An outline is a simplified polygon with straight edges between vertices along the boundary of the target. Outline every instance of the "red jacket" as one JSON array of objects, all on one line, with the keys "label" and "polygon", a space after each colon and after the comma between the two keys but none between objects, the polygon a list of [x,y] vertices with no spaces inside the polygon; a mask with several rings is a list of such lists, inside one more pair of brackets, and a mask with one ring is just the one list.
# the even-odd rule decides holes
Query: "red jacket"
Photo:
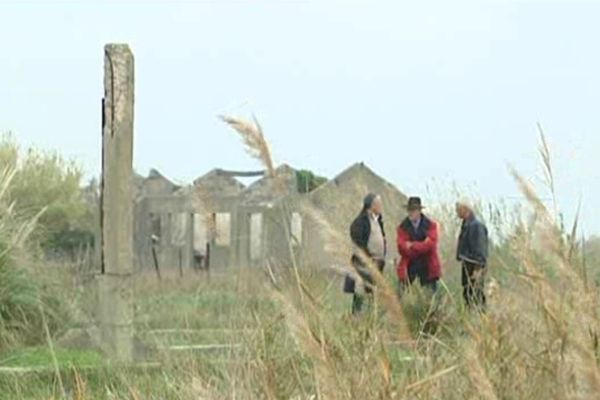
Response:
[{"label": "red jacket", "polygon": [[425,257],[428,269],[428,279],[433,280],[441,278],[441,263],[438,250],[439,234],[437,222],[430,219],[423,214],[421,224],[426,230],[426,237],[425,241],[415,241],[411,247],[408,247],[408,243],[412,241],[409,231],[411,222],[407,219],[397,227],[397,240],[398,250],[401,256],[401,259],[397,267],[397,276],[402,282],[408,278],[407,271],[411,261],[419,257]]}]

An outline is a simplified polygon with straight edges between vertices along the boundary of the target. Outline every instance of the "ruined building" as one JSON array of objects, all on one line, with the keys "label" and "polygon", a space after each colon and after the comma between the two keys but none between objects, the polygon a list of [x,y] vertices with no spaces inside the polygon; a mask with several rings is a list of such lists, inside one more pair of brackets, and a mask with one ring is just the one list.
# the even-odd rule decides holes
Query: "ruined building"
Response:
[{"label": "ruined building", "polygon": [[[261,266],[268,262],[273,265],[297,263],[303,265],[319,265],[343,262],[347,257],[347,251],[342,245],[348,242],[348,226],[360,209],[363,196],[369,191],[382,194],[386,209],[387,230],[392,238],[396,226],[404,216],[403,205],[407,200],[403,193],[361,163],[354,165],[309,193],[299,190],[297,171],[286,165],[279,167],[273,176],[267,176],[262,172],[239,172],[216,169],[200,177],[187,187],[176,185],[153,169],[147,178],[136,176],[135,217],[135,233],[136,263],[138,268],[151,268],[155,262],[154,255],[161,269],[187,269]],[[236,178],[253,176],[260,178],[246,187]],[[389,251],[394,259],[395,247],[392,239],[389,245]]]}]

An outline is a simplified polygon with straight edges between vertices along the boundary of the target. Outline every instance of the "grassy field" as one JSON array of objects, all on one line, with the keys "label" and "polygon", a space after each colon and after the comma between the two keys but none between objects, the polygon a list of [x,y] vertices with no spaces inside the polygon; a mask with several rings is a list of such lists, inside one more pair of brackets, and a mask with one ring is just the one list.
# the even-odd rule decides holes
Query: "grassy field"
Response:
[{"label": "grassy field", "polygon": [[[144,399],[193,400],[202,399],[456,399],[597,399],[600,392],[600,293],[598,289],[598,261],[584,257],[576,224],[567,230],[558,214],[548,209],[525,179],[514,173],[514,179],[528,201],[523,210],[507,210],[501,206],[478,207],[495,236],[489,264],[489,307],[485,315],[464,310],[460,296],[460,271],[453,258],[457,223],[451,202],[427,209],[442,227],[441,251],[445,274],[442,286],[434,298],[416,287],[399,301],[391,268],[382,276],[376,274],[377,291],[371,306],[360,318],[349,315],[350,299],[341,292],[341,276],[329,268],[283,267],[274,270],[244,268],[213,271],[210,276],[188,272],[183,279],[166,273],[162,282],[149,273],[138,273],[135,282],[135,328],[140,359],[136,365],[114,365],[76,336],[93,325],[94,290],[79,265],[24,265],[15,238],[22,238],[35,221],[24,223],[10,213],[13,207],[0,201],[0,251],[0,272],[0,399]],[[226,119],[243,137],[252,154],[260,159],[271,175],[273,168],[268,146],[259,127],[233,119]],[[347,237],[324,225],[324,232],[332,232],[331,248],[340,253],[339,265],[348,264]],[[552,189],[552,172],[545,145],[541,152]],[[0,186],[9,187],[9,174]]]},{"label": "grassy field", "polygon": [[[364,351],[384,354],[391,372],[424,360],[412,346],[399,343],[385,310],[380,309],[360,319],[349,317],[349,298],[340,292],[341,279],[320,271],[302,271],[303,278],[310,287],[310,305],[318,315],[309,316],[305,322],[300,315],[291,316],[288,307],[299,308],[308,291],[300,295],[294,288],[291,271],[286,271],[278,276],[278,290],[269,279],[265,270],[214,272],[208,280],[205,275],[192,273],[184,279],[169,277],[159,282],[151,275],[140,275],[136,289],[136,329],[139,342],[153,349],[137,367],[112,365],[95,350],[55,347],[53,355],[48,347],[25,347],[0,353],[0,398],[48,399],[61,398],[63,387],[68,396],[76,398],[220,398],[309,398],[317,393],[310,357],[302,348],[305,332],[295,330],[304,328],[312,332],[323,316],[335,336],[335,345],[342,356],[346,346],[359,346]],[[54,356],[60,370],[60,380],[55,369]],[[73,320],[73,327],[80,325]]]},{"label": "grassy field", "polygon": [[[136,285],[136,328],[139,342],[152,349],[137,366],[112,365],[94,350],[55,347],[55,359],[47,346],[13,349],[0,355],[0,368],[14,370],[0,374],[0,398],[7,399],[112,399],[340,399],[361,398],[452,399],[593,398],[598,392],[598,294],[595,286],[586,286],[574,267],[557,255],[535,255],[541,264],[526,259],[518,265],[503,265],[503,259],[496,256],[491,269],[502,284],[492,296],[490,311],[484,316],[463,312],[457,268],[447,259],[446,285],[434,300],[416,289],[399,303],[395,298],[393,272],[388,270],[379,294],[369,312],[357,319],[349,316],[349,298],[341,292],[341,279],[325,270],[275,270],[274,280],[262,269],[226,270],[206,275],[191,273],[183,279],[173,276],[159,281],[152,275],[139,274]],[[70,321],[73,327],[81,326],[81,321]]]},{"label": "grassy field", "polygon": [[[600,391],[600,300],[596,279],[597,265],[591,260],[581,260],[576,242],[556,226],[553,216],[530,194],[538,215],[535,221],[515,225],[514,233],[494,243],[490,266],[490,308],[484,315],[464,311],[460,295],[460,270],[452,258],[454,224],[447,223],[441,246],[445,268],[444,284],[434,298],[416,288],[398,301],[392,268],[378,279],[377,297],[367,312],[358,319],[349,315],[350,299],[341,292],[341,276],[326,268],[228,269],[206,275],[189,272],[183,279],[168,273],[161,282],[151,273],[138,273],[135,285],[135,323],[138,347],[144,351],[137,365],[113,365],[90,347],[69,346],[63,338],[71,330],[89,326],[93,304],[92,286],[76,276],[76,268],[49,267],[45,278],[61,293],[70,310],[62,320],[63,326],[54,322],[52,341],[54,351],[38,339],[33,347],[23,341],[0,350],[0,399],[433,399],[595,399]],[[443,212],[430,211],[443,222]]]}]

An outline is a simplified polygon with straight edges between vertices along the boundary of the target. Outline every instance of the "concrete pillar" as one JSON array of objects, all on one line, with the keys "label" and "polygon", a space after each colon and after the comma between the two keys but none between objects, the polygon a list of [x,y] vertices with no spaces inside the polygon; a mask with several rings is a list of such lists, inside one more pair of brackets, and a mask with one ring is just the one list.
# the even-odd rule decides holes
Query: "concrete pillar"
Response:
[{"label": "concrete pillar", "polygon": [[101,274],[98,278],[99,311],[98,315],[101,339],[103,349],[114,361],[128,362],[133,360],[133,296],[132,279],[134,254],[133,249],[133,203],[132,199],[133,181],[133,165],[134,71],[134,59],[129,47],[124,44],[109,44],[105,46],[104,71],[104,87],[102,136],[103,140],[101,204]]}]

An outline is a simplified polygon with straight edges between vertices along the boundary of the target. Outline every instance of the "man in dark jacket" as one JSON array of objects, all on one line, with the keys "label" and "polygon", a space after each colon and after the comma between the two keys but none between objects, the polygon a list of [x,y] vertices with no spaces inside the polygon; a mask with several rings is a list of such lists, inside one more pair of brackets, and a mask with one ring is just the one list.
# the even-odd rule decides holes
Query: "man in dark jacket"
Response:
[{"label": "man in dark jacket", "polygon": [[373,268],[377,268],[381,273],[385,265],[386,249],[387,244],[386,239],[382,214],[383,210],[383,205],[381,197],[375,194],[368,194],[363,201],[363,208],[350,227],[350,236],[355,248],[351,261],[354,268],[363,281],[364,287],[357,287],[357,282],[350,275],[346,276],[344,287],[344,292],[353,293],[352,313],[356,314],[362,311],[365,297],[362,293],[363,289],[367,296],[371,297],[372,289],[374,284],[373,273]]},{"label": "man in dark jacket", "polygon": [[462,276],[463,296],[466,303],[469,308],[475,307],[481,309],[485,309],[486,301],[484,290],[486,267],[488,259],[488,231],[485,225],[476,217],[471,204],[467,201],[462,200],[456,203],[456,211],[458,216],[462,221],[461,229],[458,241],[457,256],[457,260],[462,263]]},{"label": "man in dark jacket", "polygon": [[437,283],[441,276],[441,263],[438,250],[438,224],[423,213],[423,206],[420,197],[410,197],[406,208],[409,216],[397,227],[397,241],[398,249],[401,259],[397,267],[397,275],[399,280],[401,292],[418,278],[420,286],[430,288],[434,293],[437,289]]}]

